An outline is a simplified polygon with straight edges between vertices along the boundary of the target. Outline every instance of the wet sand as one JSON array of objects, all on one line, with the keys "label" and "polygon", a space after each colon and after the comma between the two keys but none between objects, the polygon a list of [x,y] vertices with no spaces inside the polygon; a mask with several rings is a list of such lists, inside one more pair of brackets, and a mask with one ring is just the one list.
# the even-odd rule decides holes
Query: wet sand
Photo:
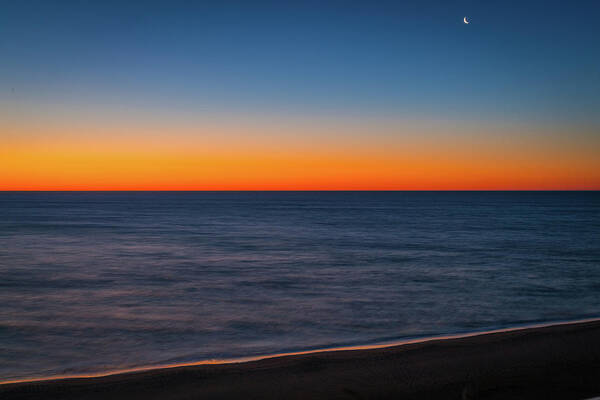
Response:
[{"label": "wet sand", "polygon": [[544,327],[530,328],[458,338],[440,339],[376,349],[332,351],[276,357],[241,363],[175,367],[92,378],[74,378],[0,385],[0,399],[278,399],[533,399],[583,399],[600,395],[600,320]]}]

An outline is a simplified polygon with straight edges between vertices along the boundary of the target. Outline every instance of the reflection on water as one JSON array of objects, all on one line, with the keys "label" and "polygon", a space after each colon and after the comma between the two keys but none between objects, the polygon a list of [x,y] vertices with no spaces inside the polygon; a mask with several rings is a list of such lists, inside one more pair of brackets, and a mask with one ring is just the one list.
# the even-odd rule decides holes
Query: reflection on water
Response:
[{"label": "reflection on water", "polygon": [[524,322],[578,318],[600,314],[600,194],[596,192],[562,193],[503,193],[335,192],[323,193],[263,192],[181,193],[4,193],[0,194],[0,378],[9,379],[43,375],[85,373],[146,365],[224,358],[372,342],[419,335],[450,333],[513,325]]}]

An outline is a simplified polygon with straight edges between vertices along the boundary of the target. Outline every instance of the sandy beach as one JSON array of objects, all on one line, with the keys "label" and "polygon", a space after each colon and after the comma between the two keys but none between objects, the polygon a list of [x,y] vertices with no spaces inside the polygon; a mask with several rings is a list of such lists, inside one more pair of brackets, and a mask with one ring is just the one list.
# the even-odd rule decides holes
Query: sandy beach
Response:
[{"label": "sandy beach", "polygon": [[376,349],[332,351],[270,358],[257,361],[229,364],[173,367],[93,378],[76,378],[0,385],[0,398],[5,399],[233,399],[241,398],[260,399],[383,399],[391,398],[418,399],[485,399],[530,398],[583,399],[600,395],[600,320],[483,334],[468,337],[434,340]]}]

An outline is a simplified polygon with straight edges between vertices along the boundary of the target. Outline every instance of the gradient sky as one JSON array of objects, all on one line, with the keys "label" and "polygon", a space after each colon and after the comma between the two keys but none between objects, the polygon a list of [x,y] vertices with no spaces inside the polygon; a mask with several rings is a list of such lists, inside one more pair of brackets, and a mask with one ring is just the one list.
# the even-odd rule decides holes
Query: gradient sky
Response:
[{"label": "gradient sky", "polygon": [[0,18],[0,190],[83,190],[376,189],[600,189],[600,4],[596,1],[483,1],[307,2],[75,1],[21,1],[1,1]]}]

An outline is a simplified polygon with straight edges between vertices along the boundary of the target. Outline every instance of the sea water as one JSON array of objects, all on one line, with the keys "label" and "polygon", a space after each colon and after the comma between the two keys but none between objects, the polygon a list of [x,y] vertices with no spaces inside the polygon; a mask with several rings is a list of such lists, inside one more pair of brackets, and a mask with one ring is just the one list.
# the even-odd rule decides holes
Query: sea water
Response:
[{"label": "sea water", "polygon": [[600,316],[600,192],[0,192],[0,381],[43,376],[93,373],[123,368],[240,357],[389,341],[403,338],[484,330],[530,323]]}]

